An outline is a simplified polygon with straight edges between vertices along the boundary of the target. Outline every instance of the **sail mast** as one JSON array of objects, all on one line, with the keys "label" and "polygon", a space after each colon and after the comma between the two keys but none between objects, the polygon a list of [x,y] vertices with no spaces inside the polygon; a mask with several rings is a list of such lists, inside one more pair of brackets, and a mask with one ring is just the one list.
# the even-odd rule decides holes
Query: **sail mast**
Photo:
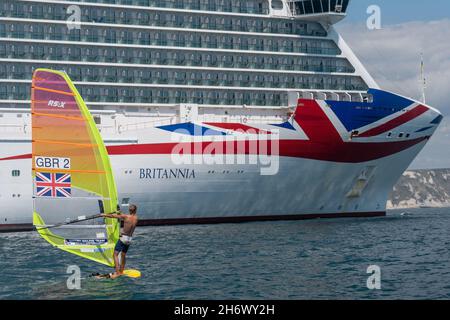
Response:
[{"label": "sail mast", "polygon": [[420,72],[421,76],[420,81],[421,85],[422,97],[422,101],[425,105],[426,101],[426,86],[427,84],[425,76],[424,64],[424,60],[423,53],[421,53],[421,68]]}]

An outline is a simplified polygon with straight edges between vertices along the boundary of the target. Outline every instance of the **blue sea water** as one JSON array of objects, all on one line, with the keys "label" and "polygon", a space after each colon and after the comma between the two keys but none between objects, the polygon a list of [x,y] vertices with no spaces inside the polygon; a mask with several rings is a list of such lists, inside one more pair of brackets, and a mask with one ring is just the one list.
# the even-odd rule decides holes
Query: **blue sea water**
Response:
[{"label": "blue sea water", "polygon": [[[363,219],[324,219],[303,221],[262,222],[235,224],[171,226],[139,228],[128,256],[128,265],[141,271],[143,276],[139,279],[121,278],[114,280],[96,280],[87,276],[93,272],[108,272],[107,268],[55,249],[41,239],[35,232],[0,234],[0,299],[450,299],[450,209],[391,210],[387,217]],[[82,272],[81,290],[68,290],[66,283],[69,274],[65,272],[69,265],[78,265]],[[381,290],[368,290],[366,283],[368,277],[367,270],[368,265],[378,265],[381,270]]]}]

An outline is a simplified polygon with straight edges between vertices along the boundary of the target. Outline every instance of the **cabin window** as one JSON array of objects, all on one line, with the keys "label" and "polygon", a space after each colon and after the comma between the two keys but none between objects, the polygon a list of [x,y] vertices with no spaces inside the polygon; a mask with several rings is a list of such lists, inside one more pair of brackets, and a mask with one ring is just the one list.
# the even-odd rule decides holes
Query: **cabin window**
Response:
[{"label": "cabin window", "polygon": [[95,124],[99,125],[100,123],[101,125],[101,117],[99,116],[95,116],[93,117],[94,119]]},{"label": "cabin window", "polygon": [[19,177],[20,175],[20,170],[12,170],[12,176],[15,177]]},{"label": "cabin window", "polygon": [[272,9],[279,10],[283,9],[283,2],[280,0],[273,0],[272,3]]}]

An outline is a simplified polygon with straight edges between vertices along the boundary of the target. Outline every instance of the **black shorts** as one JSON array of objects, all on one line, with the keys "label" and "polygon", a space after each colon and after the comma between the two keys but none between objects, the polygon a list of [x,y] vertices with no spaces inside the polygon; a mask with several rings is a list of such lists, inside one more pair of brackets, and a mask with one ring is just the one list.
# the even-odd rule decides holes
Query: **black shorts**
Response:
[{"label": "black shorts", "polygon": [[117,252],[120,252],[127,253],[128,250],[130,245],[127,245],[125,244],[119,239],[116,245],[114,250]]}]

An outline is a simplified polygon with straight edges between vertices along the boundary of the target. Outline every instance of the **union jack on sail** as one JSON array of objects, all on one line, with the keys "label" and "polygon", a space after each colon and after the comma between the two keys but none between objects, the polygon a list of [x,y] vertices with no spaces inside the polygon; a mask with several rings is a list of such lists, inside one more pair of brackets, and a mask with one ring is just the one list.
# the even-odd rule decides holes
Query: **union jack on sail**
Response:
[{"label": "union jack on sail", "polygon": [[36,172],[36,196],[41,197],[71,197],[71,175],[62,173],[54,173]]}]

